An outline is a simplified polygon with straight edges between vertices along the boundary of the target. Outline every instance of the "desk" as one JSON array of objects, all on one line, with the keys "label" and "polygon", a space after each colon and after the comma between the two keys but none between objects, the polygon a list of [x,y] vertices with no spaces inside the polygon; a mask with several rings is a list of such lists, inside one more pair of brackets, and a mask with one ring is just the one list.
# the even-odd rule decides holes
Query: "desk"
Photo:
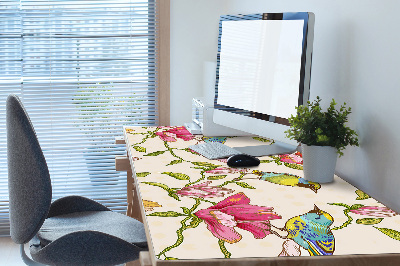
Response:
[{"label": "desk", "polygon": [[[321,263],[327,265],[348,264],[373,265],[383,263],[400,265],[400,222],[400,216],[363,192],[336,176],[333,183],[323,184],[308,182],[303,179],[302,158],[300,153],[282,156],[260,157],[261,163],[258,167],[248,168],[229,168],[224,160],[210,160],[190,150],[188,146],[205,141],[218,141],[230,146],[241,146],[256,145],[269,140],[255,137],[218,137],[210,138],[192,135],[182,127],[125,127],[124,133],[129,159],[133,170],[138,199],[149,242],[149,252],[152,265],[257,265],[268,265],[278,262],[282,265],[293,265],[297,262],[317,265]],[[309,256],[314,253],[334,256]]]}]

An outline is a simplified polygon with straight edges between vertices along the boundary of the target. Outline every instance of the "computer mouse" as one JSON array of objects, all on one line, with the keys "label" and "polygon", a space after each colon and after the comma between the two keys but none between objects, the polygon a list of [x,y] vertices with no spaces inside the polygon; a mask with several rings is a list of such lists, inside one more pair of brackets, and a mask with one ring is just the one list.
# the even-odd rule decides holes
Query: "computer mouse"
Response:
[{"label": "computer mouse", "polygon": [[242,167],[253,166],[257,166],[260,164],[260,160],[257,158],[250,155],[244,154],[236,154],[238,155],[233,155],[229,157],[227,161],[227,165],[231,167]]}]

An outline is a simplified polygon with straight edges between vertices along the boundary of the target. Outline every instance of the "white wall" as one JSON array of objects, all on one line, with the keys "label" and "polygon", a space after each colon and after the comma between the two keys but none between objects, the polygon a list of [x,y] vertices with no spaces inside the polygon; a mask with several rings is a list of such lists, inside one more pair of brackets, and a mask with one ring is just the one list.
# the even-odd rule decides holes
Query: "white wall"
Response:
[{"label": "white wall", "polygon": [[400,8],[400,0],[337,0],[333,1],[321,0],[282,0],[278,1],[266,0],[171,0],[171,120],[173,124],[180,125],[190,120],[190,101],[192,97],[203,94],[203,61],[215,61],[217,49],[218,21],[219,14],[255,13],[293,11],[310,11],[315,13],[316,20],[311,87],[311,99],[318,95],[325,100],[325,106],[334,97],[339,103],[346,102],[352,107],[353,112],[350,116],[350,126],[359,133],[361,144],[359,148],[347,148],[343,157],[338,160],[337,173],[342,177],[393,209],[400,213],[400,162],[396,162],[400,157],[400,101],[400,51],[400,32],[398,28],[400,17],[397,12]]},{"label": "white wall", "polygon": [[226,0],[171,0],[171,56],[170,60],[171,72],[170,78],[171,116],[171,125],[182,125],[186,122],[191,122],[191,101],[193,97],[204,96],[203,89],[204,63],[208,61],[216,61],[217,52],[219,16],[225,13],[223,7]]}]

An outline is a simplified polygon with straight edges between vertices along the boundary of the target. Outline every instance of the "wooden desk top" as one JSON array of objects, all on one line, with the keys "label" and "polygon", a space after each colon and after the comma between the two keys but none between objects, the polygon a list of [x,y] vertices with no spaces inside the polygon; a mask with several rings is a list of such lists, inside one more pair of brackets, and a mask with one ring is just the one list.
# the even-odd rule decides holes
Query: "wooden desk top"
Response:
[{"label": "wooden desk top", "polygon": [[160,265],[172,260],[190,260],[198,261],[226,258],[261,258],[287,256],[374,254],[400,253],[400,216],[363,192],[336,176],[332,184],[320,184],[306,181],[303,177],[301,153],[296,153],[282,156],[260,157],[261,163],[258,167],[248,168],[229,168],[226,164],[226,160],[210,160],[190,150],[188,146],[202,142],[218,141],[230,146],[246,146],[259,144],[268,140],[255,137],[218,137],[210,138],[192,135],[183,127],[125,127],[124,132],[130,158],[136,174],[136,180],[146,215],[145,222],[151,242],[152,252],[156,258],[155,264]]}]

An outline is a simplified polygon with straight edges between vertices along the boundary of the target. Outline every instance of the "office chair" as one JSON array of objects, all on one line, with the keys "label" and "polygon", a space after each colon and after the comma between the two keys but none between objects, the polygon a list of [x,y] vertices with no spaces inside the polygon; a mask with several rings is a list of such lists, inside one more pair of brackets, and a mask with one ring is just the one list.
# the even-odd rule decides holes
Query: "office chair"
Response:
[{"label": "office chair", "polygon": [[[7,114],[7,144],[8,166],[9,196],[10,228],[11,239],[16,243],[21,245],[21,255],[25,263],[29,265],[114,265],[138,259],[140,251],[148,250],[144,227],[142,223],[134,219],[112,211],[106,207],[90,199],[79,196],[69,196],[61,198],[51,203],[52,195],[52,188],[48,168],[34,129],[27,113],[18,97],[14,95],[10,95],[7,100],[6,110]],[[25,254],[24,244],[30,241],[30,252],[34,262]]]}]

